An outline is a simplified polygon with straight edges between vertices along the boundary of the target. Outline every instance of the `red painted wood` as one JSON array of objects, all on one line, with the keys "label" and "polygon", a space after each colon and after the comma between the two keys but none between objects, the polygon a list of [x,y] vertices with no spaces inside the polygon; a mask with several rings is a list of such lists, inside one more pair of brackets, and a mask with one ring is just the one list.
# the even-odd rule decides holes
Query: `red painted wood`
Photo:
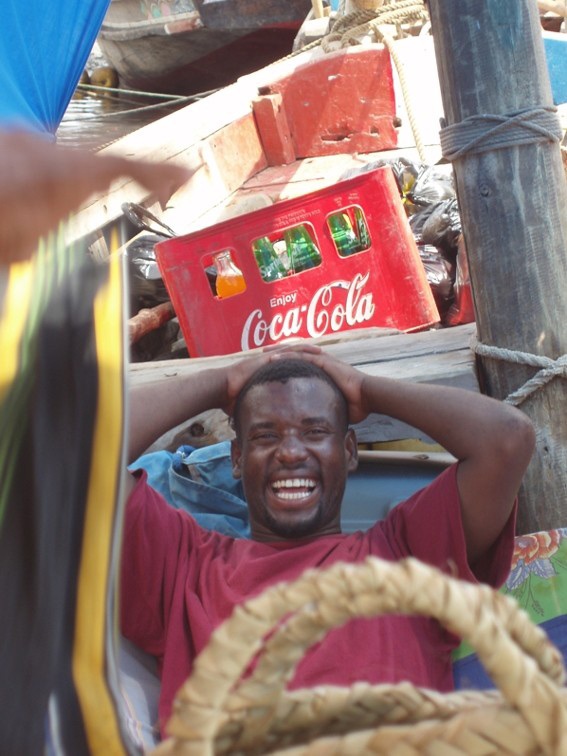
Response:
[{"label": "red painted wood", "polygon": [[253,101],[253,111],[268,165],[283,165],[291,163],[296,159],[290,131],[283,105],[283,97],[279,94],[264,95]]},{"label": "red painted wood", "polygon": [[395,148],[397,144],[395,98],[389,51],[377,46],[369,48],[348,48],[348,52],[339,51],[298,67],[293,73],[261,90],[261,94],[281,94],[293,142],[296,158],[343,153],[368,152]]},{"label": "red painted wood", "polygon": [[206,140],[207,151],[206,160],[210,169],[213,165],[228,191],[234,191],[240,187],[242,183],[260,171],[267,167],[267,161],[253,115],[250,113],[244,117],[234,121],[218,131]]}]

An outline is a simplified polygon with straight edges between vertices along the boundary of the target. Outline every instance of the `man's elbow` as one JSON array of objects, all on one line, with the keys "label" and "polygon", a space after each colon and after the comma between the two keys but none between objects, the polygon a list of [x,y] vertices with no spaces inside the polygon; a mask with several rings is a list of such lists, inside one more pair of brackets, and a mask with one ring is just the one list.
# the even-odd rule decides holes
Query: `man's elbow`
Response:
[{"label": "man's elbow", "polygon": [[503,425],[499,447],[499,454],[502,458],[502,463],[508,464],[512,463],[524,469],[528,466],[535,448],[536,438],[535,428],[531,420],[520,410],[510,407],[510,412],[506,421]]}]

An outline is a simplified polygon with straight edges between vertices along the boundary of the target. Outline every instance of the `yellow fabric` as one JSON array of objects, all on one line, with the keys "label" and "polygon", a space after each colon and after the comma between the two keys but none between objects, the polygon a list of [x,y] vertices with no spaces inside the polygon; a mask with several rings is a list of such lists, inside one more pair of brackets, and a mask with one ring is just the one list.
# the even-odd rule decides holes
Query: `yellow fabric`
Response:
[{"label": "yellow fabric", "polygon": [[7,287],[0,317],[0,342],[2,349],[0,364],[0,402],[3,400],[8,389],[12,384],[18,370],[22,335],[27,321],[34,279],[32,262],[12,264],[9,270]]},{"label": "yellow fabric", "polygon": [[73,673],[83,715],[88,743],[92,754],[108,756],[125,753],[118,722],[116,709],[106,680],[105,665],[107,645],[113,641],[111,634],[106,632],[107,592],[111,590],[116,576],[111,562],[116,515],[115,503],[119,496],[123,463],[122,433],[124,406],[122,371],[123,359],[121,275],[121,261],[115,256],[110,262],[108,283],[99,291],[95,303],[95,325],[97,357],[99,372],[98,403],[85,521],[78,594],[76,635],[73,659]]}]

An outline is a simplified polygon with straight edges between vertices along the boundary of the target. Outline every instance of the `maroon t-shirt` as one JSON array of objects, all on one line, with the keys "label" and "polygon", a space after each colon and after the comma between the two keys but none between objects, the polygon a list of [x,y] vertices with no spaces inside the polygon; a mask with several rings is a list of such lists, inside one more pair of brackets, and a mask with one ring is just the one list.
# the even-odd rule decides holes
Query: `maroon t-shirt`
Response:
[{"label": "maroon t-shirt", "polygon": [[[321,536],[299,543],[293,541],[264,543],[243,539],[238,540],[201,528],[189,515],[168,505],[147,483],[143,472],[128,501],[124,537],[121,591],[121,625],[123,634],[145,651],[157,657],[162,683],[159,711],[161,727],[167,722],[175,693],[190,674],[194,657],[205,647],[214,628],[231,614],[234,607],[276,582],[293,580],[307,568],[330,565],[339,561],[358,562],[371,555],[391,560],[412,556],[468,581],[480,580],[498,588],[508,576],[513,547],[515,511],[484,561],[476,565],[474,575],[467,563],[454,465],[442,473],[435,481],[398,506],[366,532]],[[459,641],[433,620],[421,617],[391,615],[370,619],[358,619],[330,632],[323,641],[311,648],[301,662],[289,687],[300,688],[323,684],[349,685],[357,680],[388,683],[404,681],[442,691],[453,689],[450,652]]]}]

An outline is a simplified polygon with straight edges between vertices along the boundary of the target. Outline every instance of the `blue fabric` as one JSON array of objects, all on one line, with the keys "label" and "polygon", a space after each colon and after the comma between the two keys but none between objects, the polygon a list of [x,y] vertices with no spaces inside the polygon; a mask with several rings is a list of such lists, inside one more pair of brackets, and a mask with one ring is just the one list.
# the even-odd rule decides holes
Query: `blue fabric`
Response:
[{"label": "blue fabric", "polygon": [[554,104],[558,105],[567,102],[567,40],[566,35],[555,34],[553,38],[544,35],[544,46],[550,81]]},{"label": "blue fabric", "polygon": [[174,453],[166,451],[155,452],[142,456],[130,466],[129,470],[146,469],[149,484],[163,496],[172,506],[189,512],[202,527],[238,538],[250,538],[247,506],[244,497],[241,481],[233,478],[230,454],[230,442],[226,441],[198,449],[188,446],[182,446]]},{"label": "blue fabric", "polygon": [[[495,687],[494,683],[485,670],[477,655],[473,653],[453,663],[453,673],[456,690],[464,689],[487,690]],[[542,622],[538,626],[545,631],[552,643],[561,651],[565,663],[567,664],[567,615],[561,615],[552,619]]]},{"label": "blue fabric", "polygon": [[44,0],[2,0],[0,32],[0,123],[3,127],[12,126],[54,135],[61,120],[84,68],[111,0],[59,0],[48,2]]}]

